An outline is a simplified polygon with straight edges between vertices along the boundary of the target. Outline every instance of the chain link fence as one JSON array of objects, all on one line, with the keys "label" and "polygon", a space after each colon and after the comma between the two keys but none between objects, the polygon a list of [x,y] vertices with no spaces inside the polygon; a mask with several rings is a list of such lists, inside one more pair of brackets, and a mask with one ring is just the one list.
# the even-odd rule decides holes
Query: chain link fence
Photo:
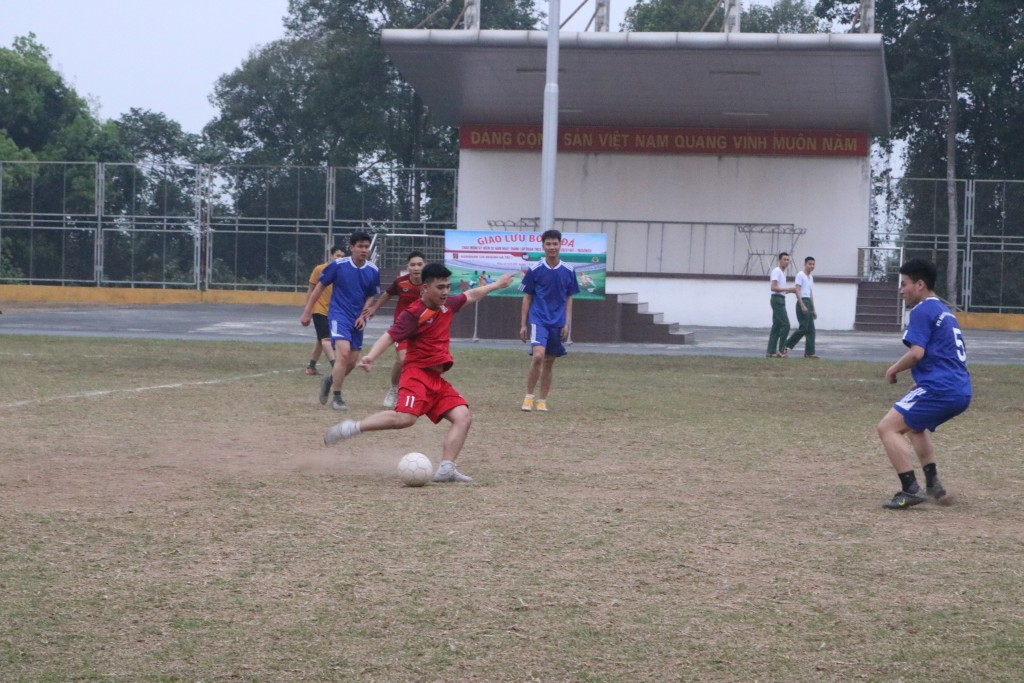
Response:
[{"label": "chain link fence", "polygon": [[[944,179],[902,178],[890,182],[875,195],[875,244],[880,250],[870,258],[872,276],[885,272],[891,279],[899,269],[885,259],[892,259],[893,251],[884,252],[885,247],[902,247],[903,258],[925,258],[936,263],[939,273],[936,289],[944,298],[953,299],[966,311],[1024,313],[1024,181],[959,179],[951,182],[955,195],[954,234],[950,235],[948,184]],[[952,289],[947,274],[951,251],[955,257],[956,285]]]},{"label": "chain link fence", "polygon": [[366,169],[333,167],[277,167],[0,161],[0,283],[128,287],[305,291],[310,268],[325,260],[331,243],[346,243],[348,234],[357,229],[388,234],[392,242],[400,235],[438,235],[455,226],[455,169],[405,169],[377,165]]}]

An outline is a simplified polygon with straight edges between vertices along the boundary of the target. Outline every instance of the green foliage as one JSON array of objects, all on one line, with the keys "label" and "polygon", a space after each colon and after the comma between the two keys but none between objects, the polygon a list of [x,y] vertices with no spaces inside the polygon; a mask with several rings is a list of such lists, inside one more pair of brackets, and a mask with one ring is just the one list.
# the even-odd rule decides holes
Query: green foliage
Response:
[{"label": "green foliage", "polygon": [[[434,14],[439,4],[420,0],[292,0],[285,22],[287,36],[253,52],[240,68],[218,80],[213,97],[221,113],[205,130],[211,144],[222,150],[230,164],[363,167],[363,174],[338,174],[336,216],[358,220],[381,219],[412,221],[454,218],[454,189],[452,174],[420,173],[423,168],[454,168],[457,164],[457,139],[453,129],[433,125],[422,102],[389,64],[379,38],[383,28],[452,27],[462,11],[461,3],[453,3]],[[483,28],[532,29],[539,18],[529,0],[497,0],[486,3],[481,21]],[[234,182],[243,187],[247,179],[237,176]],[[402,183],[394,183],[396,173],[402,177]]]},{"label": "green foliage", "polygon": [[724,24],[720,0],[700,0],[696,2],[679,2],[675,0],[639,0],[626,11],[623,26],[624,30],[652,32],[656,31],[673,32],[721,31]]},{"label": "green foliage", "polygon": [[[689,2],[680,2],[676,0],[639,0],[635,5],[626,11],[623,29],[632,31],[699,32],[697,31],[720,32],[723,26],[723,16],[722,3],[718,0],[696,0]],[[827,32],[827,27],[807,6],[802,0],[777,0],[772,6],[750,5],[741,13],[741,28],[743,33],[796,33]]]}]

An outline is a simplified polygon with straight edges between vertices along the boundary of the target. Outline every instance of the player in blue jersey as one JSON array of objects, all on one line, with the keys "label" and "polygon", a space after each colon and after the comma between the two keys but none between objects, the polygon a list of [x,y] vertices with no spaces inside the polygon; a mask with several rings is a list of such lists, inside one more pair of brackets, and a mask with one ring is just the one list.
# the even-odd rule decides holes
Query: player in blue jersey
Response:
[{"label": "player in blue jersey", "polygon": [[[572,297],[580,291],[573,267],[560,260],[562,237],[560,232],[552,229],[544,232],[541,237],[545,258],[534,265],[526,273],[518,290],[524,293],[521,310],[521,340],[531,343],[531,360],[528,372],[526,395],[522,404],[522,410],[548,412],[546,400],[551,387],[554,360],[567,354],[563,343],[568,337],[572,316]],[[535,395],[538,379],[540,384],[539,393]]]},{"label": "player in blue jersey", "polygon": [[376,265],[368,260],[371,242],[370,234],[358,230],[350,236],[350,256],[336,259],[327,265],[320,274],[318,283],[308,295],[306,304],[300,321],[303,326],[308,326],[315,301],[326,286],[333,286],[328,313],[331,339],[337,359],[332,368],[332,373],[324,377],[321,383],[319,398],[324,405],[333,389],[333,410],[347,410],[341,391],[344,380],[358,362],[363,343],[363,332],[367,319],[365,312],[375,297],[380,294],[380,276]]},{"label": "player in blue jersey", "polygon": [[[965,345],[957,319],[945,304],[935,295],[936,266],[928,261],[913,259],[900,266],[900,292],[907,304],[913,307],[903,341],[909,350],[886,370],[885,377],[891,383],[896,383],[898,373],[910,369],[915,383],[906,395],[895,403],[878,425],[878,433],[887,455],[901,481],[901,490],[882,506],[888,509],[905,509],[923,502],[930,498],[937,500],[945,496],[946,492],[937,474],[934,451],[928,432],[966,410],[971,400],[972,390]],[[922,492],[915,476],[911,454],[903,435],[907,436],[924,472],[927,488]]]}]

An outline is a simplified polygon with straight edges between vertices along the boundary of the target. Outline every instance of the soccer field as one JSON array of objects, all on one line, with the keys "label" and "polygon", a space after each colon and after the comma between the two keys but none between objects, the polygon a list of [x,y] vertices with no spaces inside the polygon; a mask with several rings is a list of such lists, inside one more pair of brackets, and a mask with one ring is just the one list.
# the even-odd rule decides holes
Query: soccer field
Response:
[{"label": "soccer field", "polygon": [[[1024,656],[1024,521],[1020,505],[1024,366],[974,366],[975,401],[967,413],[940,428],[934,439],[940,472],[956,503],[894,512],[879,507],[899,487],[875,434],[875,424],[909,383],[885,384],[883,363],[574,354],[558,362],[548,415],[520,412],[527,360],[524,351],[458,350],[450,379],[470,401],[475,420],[459,466],[477,482],[403,488],[394,469],[403,453],[422,450],[437,464],[444,429],[424,420],[407,431],[369,434],[325,449],[321,433],[341,417],[316,402],[317,380],[302,373],[309,345],[136,341],[0,336],[0,681],[565,681],[595,683],[650,681],[1018,681]],[[346,382],[347,418],[375,412],[386,390],[390,352],[370,376],[357,369]]]}]

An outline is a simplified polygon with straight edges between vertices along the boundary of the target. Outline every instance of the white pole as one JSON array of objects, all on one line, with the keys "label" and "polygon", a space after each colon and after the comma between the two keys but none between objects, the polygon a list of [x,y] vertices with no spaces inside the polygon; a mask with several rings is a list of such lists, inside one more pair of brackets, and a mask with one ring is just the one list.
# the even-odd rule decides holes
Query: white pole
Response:
[{"label": "white pole", "polygon": [[558,87],[560,0],[550,0],[549,5],[546,74],[543,109],[541,191],[541,230],[545,231],[554,228],[555,179],[557,147],[559,92]]}]

